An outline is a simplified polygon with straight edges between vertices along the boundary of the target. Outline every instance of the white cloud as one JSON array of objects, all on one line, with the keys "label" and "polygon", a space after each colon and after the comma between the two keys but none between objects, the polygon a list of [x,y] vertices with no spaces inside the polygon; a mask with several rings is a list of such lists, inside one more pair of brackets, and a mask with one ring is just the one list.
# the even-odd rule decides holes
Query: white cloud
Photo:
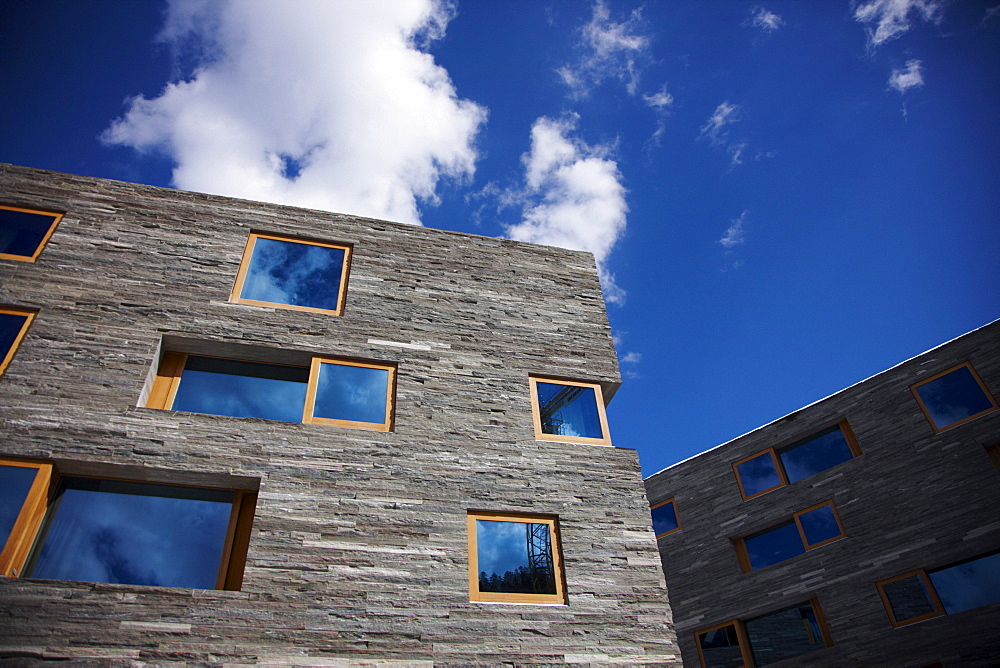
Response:
[{"label": "white cloud", "polygon": [[419,202],[435,203],[437,186],[442,179],[466,180],[473,175],[478,154],[473,142],[487,115],[482,107],[458,97],[448,74],[421,47],[442,36],[452,14],[444,0],[381,0],[376,4],[350,1],[170,0],[163,41],[196,63],[187,79],[169,83],[157,98],[131,98],[127,112],[103,134],[104,141],[142,151],[162,151],[176,163],[172,182],[180,188],[419,223]]},{"label": "white cloud", "polygon": [[911,27],[910,18],[912,12],[926,20],[937,24],[941,19],[941,13],[947,0],[871,0],[857,6],[854,15],[856,20],[866,25],[869,36],[869,45],[875,47],[898,37],[908,31]]},{"label": "white cloud", "polygon": [[666,91],[666,85],[664,84],[658,92],[650,95],[644,95],[643,98],[649,107],[659,110],[664,109],[669,106],[675,101],[672,95]]},{"label": "white cloud", "polygon": [[724,234],[722,238],[718,241],[727,251],[745,242],[745,232],[744,225],[749,212],[748,210],[744,210],[737,219],[730,220],[731,224]]},{"label": "white cloud", "polygon": [[922,63],[918,60],[907,61],[905,70],[894,69],[889,79],[889,85],[894,89],[901,93],[905,93],[908,89],[919,87],[924,85],[922,73]]},{"label": "white cloud", "polygon": [[714,144],[722,143],[726,134],[726,128],[739,120],[739,106],[726,101],[718,106],[700,131],[700,136],[707,137]]},{"label": "white cloud", "polygon": [[507,203],[519,203],[522,208],[522,221],[507,228],[507,234],[511,239],[592,252],[598,264],[606,299],[613,303],[621,303],[626,295],[615,283],[613,275],[608,272],[606,263],[612,248],[625,231],[628,209],[617,163],[609,158],[610,148],[606,146],[590,146],[573,135],[579,117],[572,115],[558,119],[543,117],[536,120],[531,131],[531,149],[521,158],[525,168],[525,184],[523,189],[508,194]]},{"label": "white cloud", "polygon": [[636,364],[641,362],[642,357],[641,353],[629,352],[621,357],[620,362],[624,364]]},{"label": "white cloud", "polygon": [[784,20],[778,15],[762,7],[756,7],[751,13],[751,17],[746,20],[743,24],[745,26],[750,26],[761,29],[766,33],[772,33],[778,30],[784,24]]},{"label": "white cloud", "polygon": [[580,29],[583,55],[577,63],[563,66],[556,71],[575,96],[584,98],[595,87],[607,79],[617,79],[623,81],[629,94],[634,96],[637,90],[639,75],[638,58],[648,52],[649,38],[639,32],[643,26],[640,10],[634,10],[624,22],[613,22],[604,0],[594,2],[591,20]]}]

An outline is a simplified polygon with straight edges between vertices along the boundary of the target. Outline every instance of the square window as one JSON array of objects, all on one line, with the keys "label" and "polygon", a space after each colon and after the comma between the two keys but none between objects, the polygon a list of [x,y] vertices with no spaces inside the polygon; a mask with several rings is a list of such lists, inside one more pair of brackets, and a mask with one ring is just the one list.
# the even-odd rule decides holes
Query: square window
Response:
[{"label": "square window", "polygon": [[735,545],[738,559],[743,573],[757,570],[781,562],[837,540],[845,536],[841,522],[832,501],[827,501],[798,512],[793,515],[792,519],[746,537],[735,539]]},{"label": "square window", "polygon": [[843,528],[832,502],[828,502],[800,512],[795,515],[795,519],[800,529],[806,549],[811,549],[828,543],[843,537]]},{"label": "square window", "polygon": [[734,463],[733,464],[741,494],[745,501],[787,484],[783,474],[778,466],[773,449],[770,449]]},{"label": "square window", "polygon": [[998,404],[969,362],[967,362],[911,386],[911,390],[920,407],[936,433],[961,424],[997,409]]},{"label": "square window", "polygon": [[602,391],[600,384],[529,377],[532,403],[535,434],[537,440],[600,445],[611,445]]},{"label": "square window", "polygon": [[736,620],[727,623],[701,630],[695,633],[700,662],[703,668],[729,667],[736,668],[751,665],[747,650],[747,643],[741,626]]},{"label": "square window", "polygon": [[0,205],[0,259],[8,259],[29,262],[35,262],[64,214],[40,211],[9,206]]},{"label": "square window", "polygon": [[654,532],[657,538],[674,532],[680,530],[681,526],[677,515],[674,500],[672,498],[655,505],[651,507],[651,515]]},{"label": "square window", "polygon": [[375,364],[351,362],[316,357],[312,361],[304,422],[319,424],[330,424],[383,431],[391,431],[395,382],[395,367]]},{"label": "square window", "polygon": [[18,310],[19,309],[0,308],[0,376],[6,370],[36,314],[35,312]]},{"label": "square window", "polygon": [[944,611],[931,586],[926,574],[922,569],[882,581],[876,585],[894,628],[942,615]]},{"label": "square window", "polygon": [[469,570],[470,600],[474,602],[487,602],[565,604],[565,600],[557,521],[554,517],[469,511],[468,516]]},{"label": "square window", "polygon": [[747,620],[744,624],[746,634],[755,665],[762,666],[807,654],[833,645],[817,600],[814,599],[803,603]]},{"label": "square window", "polygon": [[343,310],[352,249],[348,246],[254,233],[250,233],[231,298],[233,302],[339,315]]}]

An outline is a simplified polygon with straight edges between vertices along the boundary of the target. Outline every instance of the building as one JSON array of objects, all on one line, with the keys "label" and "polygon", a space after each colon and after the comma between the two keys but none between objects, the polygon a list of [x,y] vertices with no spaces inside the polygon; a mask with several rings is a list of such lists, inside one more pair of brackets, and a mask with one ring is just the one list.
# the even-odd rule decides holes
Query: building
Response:
[{"label": "building", "polygon": [[1000,321],[996,321],[758,429],[649,477],[646,486],[685,666],[796,665],[995,666],[1000,659],[1000,410]]},{"label": "building", "polygon": [[636,665],[677,663],[676,643],[635,451],[611,447],[604,407],[621,381],[591,254],[374,220],[4,165],[0,167],[0,419],[1,535],[0,659],[19,661],[253,663],[324,665],[610,663]]}]

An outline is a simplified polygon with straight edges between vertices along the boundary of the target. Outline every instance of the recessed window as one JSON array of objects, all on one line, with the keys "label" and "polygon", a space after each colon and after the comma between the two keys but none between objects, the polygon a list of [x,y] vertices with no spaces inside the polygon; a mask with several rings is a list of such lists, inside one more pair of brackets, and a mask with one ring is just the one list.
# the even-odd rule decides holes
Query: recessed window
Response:
[{"label": "recessed window", "polygon": [[792,519],[746,537],[736,539],[735,544],[741,568],[745,572],[756,570],[790,559],[807,551],[827,544],[844,537],[844,530],[832,501],[827,501],[794,514]]},{"label": "recessed window", "polygon": [[742,498],[748,500],[788,484],[794,483],[826,470],[860,455],[861,451],[848,423],[842,422],[781,448],[770,448],[733,463],[734,469]]},{"label": "recessed window", "polygon": [[600,445],[611,445],[602,391],[599,384],[529,377],[536,439],[540,440]]},{"label": "recessed window", "polygon": [[0,375],[2,375],[13,358],[14,354],[19,346],[36,314],[35,312],[4,308],[0,308]]},{"label": "recessed window", "polygon": [[236,417],[250,417],[280,421],[326,424],[388,432],[392,427],[395,386],[395,366],[318,357],[312,358],[311,368],[234,359],[168,352],[163,357],[146,407]]},{"label": "recessed window", "polygon": [[9,206],[0,205],[0,258],[30,262],[35,262],[60,221],[63,214],[40,211]]},{"label": "recessed window", "polygon": [[4,484],[3,501],[6,514],[17,514],[12,523],[6,516],[3,523],[10,526],[2,556],[2,565],[6,576],[206,589],[240,589],[257,494],[239,490],[160,484],[88,477],[54,476],[51,464],[0,460],[0,481],[13,483],[12,492]]},{"label": "recessed window", "polygon": [[468,512],[470,601],[491,602],[557,604],[565,603],[557,521],[554,517],[480,512]]},{"label": "recessed window", "polygon": [[746,640],[738,620],[696,632],[696,641],[702,666],[707,668],[728,667],[740,668],[745,665],[749,665],[749,659],[746,655]]},{"label": "recessed window", "polygon": [[958,425],[998,409],[997,402],[973,368],[970,363],[964,363],[912,386],[911,390],[934,431],[939,432]]},{"label": "recessed window", "polygon": [[681,526],[677,514],[674,499],[670,499],[650,507],[651,515],[654,532],[657,538],[674,532],[680,530]]},{"label": "recessed window", "polygon": [[252,233],[249,237],[233,291],[231,300],[235,302],[341,315],[343,309],[351,252],[349,246]]}]

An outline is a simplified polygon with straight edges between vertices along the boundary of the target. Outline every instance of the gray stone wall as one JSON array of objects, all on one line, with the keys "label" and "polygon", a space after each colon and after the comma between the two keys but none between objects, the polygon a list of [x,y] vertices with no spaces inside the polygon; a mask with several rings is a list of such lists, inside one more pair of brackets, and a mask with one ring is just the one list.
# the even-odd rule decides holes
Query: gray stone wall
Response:
[{"label": "gray stone wall", "polygon": [[[1000,603],[893,629],[874,583],[919,568],[932,569],[1000,549],[1000,473],[984,449],[1000,441],[1000,410],[935,435],[908,386],[969,360],[995,397],[1000,396],[1000,324],[999,320],[725,444],[649,477],[645,482],[650,504],[675,496],[682,530],[658,540],[685,665],[698,665],[694,631],[734,619],[747,619],[818,596],[835,646],[779,665],[870,665],[921,666],[940,661],[946,666],[995,665],[1000,655]],[[863,454],[817,475],[742,502],[731,464],[763,449],[790,444],[846,418],[857,437]],[[789,518],[792,513],[832,498],[845,528],[845,538],[780,563],[744,575],[740,569],[732,541]]]},{"label": "gray stone wall", "polygon": [[[676,644],[635,451],[534,440],[527,375],[544,374],[601,383],[610,396],[621,380],[591,254],[341,215],[0,165],[0,199],[5,204],[66,212],[64,218],[36,264],[0,260],[0,303],[40,309],[37,318],[0,383],[1,455],[53,459],[62,471],[260,490],[242,591],[212,591],[0,578],[0,658],[29,661],[66,659],[113,664],[168,662],[363,665],[394,661],[473,665],[559,663],[663,664],[676,662]],[[389,433],[154,410],[141,406],[161,348],[292,362],[318,354],[398,363],[395,428]],[[564,606],[479,604],[469,603],[466,520],[468,509],[558,515],[568,603]],[[285,234],[354,245],[345,312],[339,316],[229,303],[228,299],[249,231]]]}]

